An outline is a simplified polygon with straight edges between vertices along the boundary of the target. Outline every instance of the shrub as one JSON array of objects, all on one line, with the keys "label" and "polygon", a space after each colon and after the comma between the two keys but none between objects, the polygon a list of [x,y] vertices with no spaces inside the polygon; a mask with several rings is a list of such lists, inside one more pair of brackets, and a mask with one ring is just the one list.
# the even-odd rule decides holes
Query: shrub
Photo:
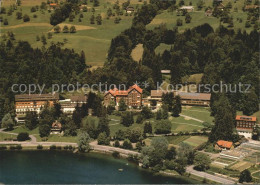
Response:
[{"label": "shrub", "polygon": [[8,25],[9,24],[7,19],[4,19],[3,23],[5,24],[3,25]]},{"label": "shrub", "polygon": [[122,148],[127,149],[133,149],[132,143],[127,139],[125,140],[124,141],[122,147]]},{"label": "shrub", "polygon": [[26,22],[30,21],[30,17],[26,14],[23,16],[23,21]]},{"label": "shrub", "polygon": [[26,132],[22,132],[18,134],[17,139],[19,141],[25,141],[30,139],[29,136],[30,135]]},{"label": "shrub", "polygon": [[56,149],[56,145],[51,145],[50,148],[50,150],[55,150]]},{"label": "shrub", "polygon": [[73,148],[70,144],[68,147],[69,150],[72,150]]},{"label": "shrub", "polygon": [[119,158],[120,157],[120,153],[118,151],[114,151],[112,154],[113,157],[115,158]]},{"label": "shrub", "polygon": [[63,148],[61,146],[57,146],[56,148],[57,150],[61,150]]},{"label": "shrub", "polygon": [[41,150],[42,148],[43,150],[43,146],[41,145],[37,145],[37,149]]},{"label": "shrub", "polygon": [[67,145],[63,147],[64,150],[68,150],[69,148],[69,146]]},{"label": "shrub", "polygon": [[0,148],[0,150],[6,150],[7,148],[7,146],[3,145],[1,145]]},{"label": "shrub", "polygon": [[34,13],[33,18],[37,18],[37,15],[35,14]]}]

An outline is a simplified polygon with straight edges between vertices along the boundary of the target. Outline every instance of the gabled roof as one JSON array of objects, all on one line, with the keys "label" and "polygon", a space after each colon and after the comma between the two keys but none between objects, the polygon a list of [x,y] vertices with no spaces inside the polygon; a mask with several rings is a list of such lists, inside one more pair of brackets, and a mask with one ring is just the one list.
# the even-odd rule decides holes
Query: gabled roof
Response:
[{"label": "gabled roof", "polygon": [[71,102],[86,102],[87,100],[87,96],[83,95],[78,95],[80,96],[71,96]]},{"label": "gabled roof", "polygon": [[243,116],[237,115],[236,118],[236,120],[247,121],[256,121],[256,117],[248,116]]},{"label": "gabled roof", "polygon": [[153,96],[159,97],[157,96],[162,97],[162,95],[167,93],[167,91],[165,90],[151,90],[151,97],[155,97]]},{"label": "gabled roof", "polygon": [[56,120],[56,121],[52,123],[52,128],[56,127],[57,128],[62,128],[62,127],[61,123]]},{"label": "gabled roof", "polygon": [[58,93],[54,93],[52,94],[25,94],[15,95],[15,99],[16,103],[18,101],[44,101],[57,100],[59,99],[59,95]]},{"label": "gabled roof", "polygon": [[132,86],[131,86],[128,91],[130,92],[132,89],[136,89],[139,93],[142,93],[143,90],[137,85],[136,84]]},{"label": "gabled roof", "polygon": [[226,141],[222,140],[218,140],[217,143],[217,145],[221,147],[228,148],[230,149],[232,147],[233,143],[233,142]]},{"label": "gabled roof", "polygon": [[182,98],[180,99],[185,99],[200,100],[207,100],[209,101],[211,97],[211,94],[205,93],[192,93],[180,92],[176,95],[178,95]]}]

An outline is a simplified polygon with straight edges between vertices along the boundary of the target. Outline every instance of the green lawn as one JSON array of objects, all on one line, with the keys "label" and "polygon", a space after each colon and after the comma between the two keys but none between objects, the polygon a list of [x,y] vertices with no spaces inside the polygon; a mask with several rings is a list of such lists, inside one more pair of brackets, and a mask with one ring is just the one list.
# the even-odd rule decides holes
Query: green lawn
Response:
[{"label": "green lawn", "polygon": [[22,126],[16,127],[14,130],[10,131],[7,132],[16,133],[26,132],[30,134],[39,134],[39,128],[38,127],[32,130],[27,129],[24,125]]},{"label": "green lawn", "polygon": [[[81,52],[83,50],[85,52],[86,60],[86,64],[94,66],[102,66],[106,59],[111,40],[113,38],[126,29],[130,27],[133,16],[127,16],[123,15],[119,17],[122,19],[119,24],[115,24],[114,21],[115,17],[112,17],[107,21],[106,16],[107,9],[112,7],[115,1],[111,2],[104,0],[100,0],[100,6],[95,8],[95,16],[101,14],[103,20],[101,25],[94,24],[90,24],[90,18],[93,13],[91,11],[91,4],[89,4],[89,12],[81,12],[83,15],[82,22],[78,21],[79,17],[79,13],[75,18],[73,22],[71,22],[67,19],[64,23],[66,24],[82,26],[88,26],[96,29],[89,29],[85,28],[80,30],[73,34],[68,33],[64,33],[54,34],[52,39],[47,39],[47,47],[52,42],[63,42],[65,37],[68,41],[64,47],[73,49],[77,52]],[[31,43],[33,47],[42,47],[42,43],[40,41],[36,42],[36,36],[47,35],[53,28],[53,26],[49,24],[49,19],[52,12],[50,14],[47,10],[43,12],[39,11],[32,13],[30,4],[21,2],[22,4],[11,16],[7,16],[7,14],[3,14],[3,19],[7,18],[9,23],[10,24],[6,26],[2,25],[1,34],[5,34],[8,30],[14,32],[17,40],[23,40],[27,41]],[[16,12],[22,10],[22,14],[26,14],[30,16],[30,22],[24,23],[22,19],[17,21],[16,16]],[[43,0],[39,0],[31,4],[33,5],[39,5]],[[3,3],[3,7],[4,6],[8,8],[11,3]],[[136,1],[135,0],[131,5],[141,4]],[[37,18],[33,18],[33,14],[37,14]]]},{"label": "green lawn", "polygon": [[214,117],[210,116],[210,108],[208,107],[200,107],[192,106],[194,107],[186,106],[182,106],[182,113],[180,114],[183,114],[203,121],[206,122],[213,124],[213,121]]},{"label": "green lawn", "polygon": [[5,133],[0,133],[0,141],[5,141],[5,139],[9,139],[8,140],[10,139],[14,139],[18,137],[15,135],[13,135]]},{"label": "green lawn", "polygon": [[207,142],[208,138],[209,137],[203,136],[191,136],[191,137],[183,141],[184,143],[188,144],[193,147],[195,148],[196,147],[206,142]]},{"label": "green lawn", "polygon": [[191,137],[192,136],[188,136],[184,135],[186,136],[167,136],[166,139],[168,140],[169,144],[178,145],[179,144],[185,140]]}]

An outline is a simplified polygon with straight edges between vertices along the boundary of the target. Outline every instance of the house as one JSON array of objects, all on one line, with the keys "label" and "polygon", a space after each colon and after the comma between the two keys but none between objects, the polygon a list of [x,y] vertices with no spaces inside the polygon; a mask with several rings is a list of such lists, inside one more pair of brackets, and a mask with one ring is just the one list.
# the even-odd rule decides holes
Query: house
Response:
[{"label": "house", "polygon": [[71,96],[70,99],[60,100],[59,103],[60,103],[62,112],[66,114],[72,114],[74,111],[76,107],[77,106],[81,107],[85,102],[86,105],[87,101],[87,95],[79,95],[77,96]]},{"label": "house", "polygon": [[239,135],[243,135],[247,138],[251,138],[252,136],[252,134],[253,130],[257,123],[257,121],[256,117],[247,116],[243,116],[237,115],[236,118],[236,130],[237,130]]},{"label": "house", "polygon": [[166,74],[164,75],[171,74],[171,70],[161,70],[161,74]]},{"label": "house", "polygon": [[180,96],[182,105],[187,105],[204,106],[210,106],[210,102],[211,94],[207,93],[190,93],[182,92],[178,92],[175,94]]},{"label": "house", "polygon": [[224,150],[222,149],[226,150],[229,150],[234,148],[233,142],[221,140],[218,140],[215,146],[215,149],[220,150]]},{"label": "house", "polygon": [[54,103],[58,102],[59,98],[59,94],[57,93],[53,93],[55,94],[29,94],[15,95],[15,105],[16,115],[16,119],[18,123],[23,122],[27,111],[34,111],[38,113],[36,114],[39,114],[41,109],[45,106],[47,105],[51,107],[55,104]]},{"label": "house", "polygon": [[60,7],[59,6],[57,3],[50,3],[49,6],[49,10],[54,10]]},{"label": "house", "polygon": [[194,7],[192,6],[183,6],[179,9],[182,10],[187,10],[187,12],[193,12],[194,11]]},{"label": "house", "polygon": [[[162,98],[163,94],[165,94],[168,92],[165,90],[151,90],[151,95],[149,99],[150,102],[150,106],[154,106],[152,105],[155,104],[156,107],[161,107],[162,105]],[[154,103],[155,101],[157,103]]]},{"label": "house", "polygon": [[207,9],[209,10],[206,10],[205,15],[206,16],[212,16],[213,11],[211,9]]},{"label": "house", "polygon": [[216,8],[219,10],[223,11],[225,7],[221,2]]},{"label": "house", "polygon": [[142,105],[142,94],[143,90],[137,85],[133,85],[127,90],[118,90],[117,88],[113,89],[111,89],[104,94],[104,102],[105,106],[107,106],[112,102],[113,102],[118,106],[121,99],[123,99],[126,104],[129,108],[140,108]]},{"label": "house", "polygon": [[257,9],[260,7],[257,5],[246,5],[244,9],[246,11]]},{"label": "house", "polygon": [[126,8],[126,13],[130,14],[134,12],[135,11],[134,8],[135,7],[129,6]]},{"label": "house", "polygon": [[51,134],[60,134],[62,131],[62,127],[61,123],[56,120],[56,121],[52,123],[51,132]]}]

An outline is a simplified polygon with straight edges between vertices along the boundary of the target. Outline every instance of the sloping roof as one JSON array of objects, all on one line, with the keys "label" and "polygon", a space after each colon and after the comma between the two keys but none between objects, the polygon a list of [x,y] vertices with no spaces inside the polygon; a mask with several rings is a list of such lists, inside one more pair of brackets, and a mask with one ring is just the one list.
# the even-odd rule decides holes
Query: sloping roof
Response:
[{"label": "sloping roof", "polygon": [[53,6],[58,6],[58,4],[56,3],[51,3],[48,5]]},{"label": "sloping roof", "polygon": [[194,7],[192,6],[183,6],[179,9],[194,9]]},{"label": "sloping roof", "polygon": [[162,95],[167,93],[167,91],[163,90],[151,90],[151,97],[155,97],[153,96],[159,97],[157,96],[162,97]]},{"label": "sloping roof", "polygon": [[218,146],[226,148],[231,148],[233,144],[233,142],[226,141],[222,140],[218,140],[217,143]]},{"label": "sloping roof", "polygon": [[87,96],[83,95],[79,95],[81,96],[72,96],[71,98],[71,102],[86,102],[87,100]]},{"label": "sloping roof", "polygon": [[246,10],[251,9],[255,9],[259,7],[258,5],[246,5],[245,8]]},{"label": "sloping roof", "polygon": [[131,86],[128,91],[130,92],[132,89],[136,89],[139,93],[142,93],[143,90],[137,85],[136,84],[132,86]]},{"label": "sloping roof", "polygon": [[209,101],[211,97],[211,94],[205,93],[192,93],[180,92],[176,94],[178,95],[182,98],[180,99],[185,99],[200,100],[205,100]]},{"label": "sloping roof", "polygon": [[62,127],[61,123],[56,120],[56,121],[52,123],[52,128],[55,128],[53,127],[58,128],[62,128]]},{"label": "sloping roof", "polygon": [[243,121],[241,120],[246,121],[256,121],[256,117],[248,116],[243,116],[237,115],[236,118],[236,120],[240,120]]},{"label": "sloping roof", "polygon": [[15,95],[15,99],[16,103],[18,101],[42,101],[57,100],[59,99],[59,94],[57,93],[53,93],[55,94],[27,94]]},{"label": "sloping roof", "polygon": [[128,11],[134,11],[134,7],[130,6],[129,6],[125,9]]}]

